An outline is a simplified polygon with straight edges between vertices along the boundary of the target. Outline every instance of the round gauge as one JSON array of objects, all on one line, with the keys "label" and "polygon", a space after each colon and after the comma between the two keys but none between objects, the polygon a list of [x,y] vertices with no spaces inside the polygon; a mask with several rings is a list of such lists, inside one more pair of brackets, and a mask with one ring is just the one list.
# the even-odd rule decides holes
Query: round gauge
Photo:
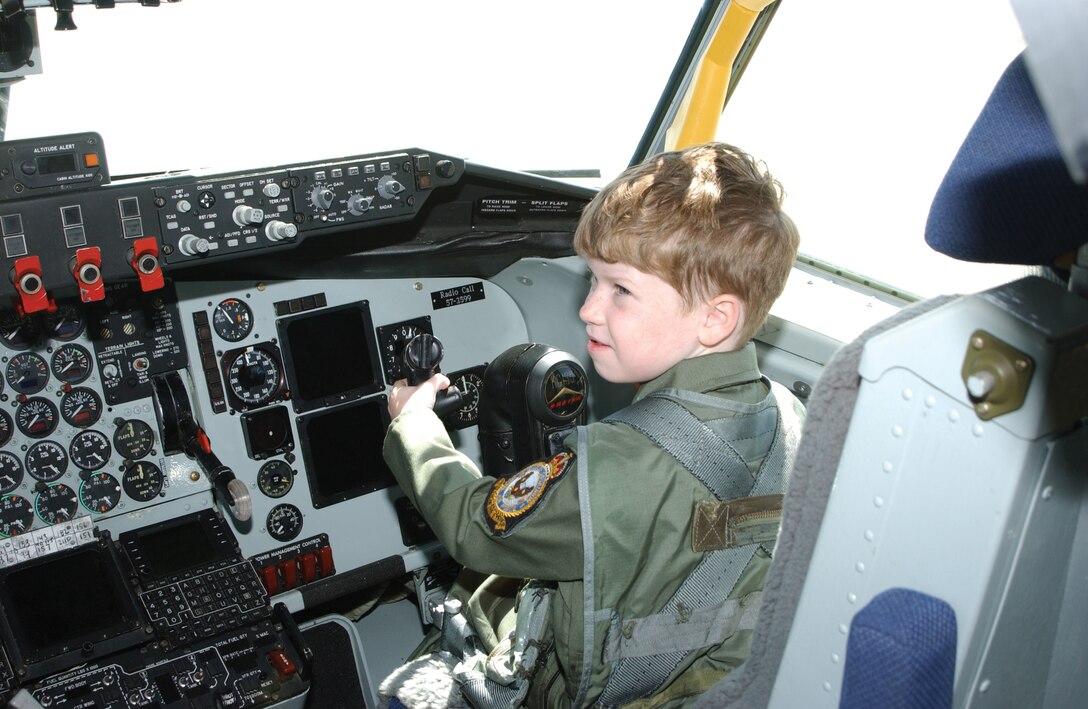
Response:
[{"label": "round gauge", "polygon": [[242,402],[251,406],[262,404],[270,399],[279,388],[281,379],[280,370],[274,357],[267,351],[257,348],[249,348],[236,356],[228,368],[227,379],[232,392]]},{"label": "round gauge", "polygon": [[30,447],[26,454],[25,462],[27,472],[36,479],[45,482],[52,482],[63,476],[67,468],[68,462],[68,457],[63,447],[59,444],[51,440],[38,442]]},{"label": "round gauge", "polygon": [[483,386],[483,367],[450,374],[451,385],[457,388],[462,394],[462,406],[444,417],[444,421],[453,428],[464,428],[478,423],[479,413],[480,393]]},{"label": "round gauge", "polygon": [[35,394],[45,388],[49,378],[49,369],[44,359],[38,354],[31,352],[23,352],[12,357],[6,368],[6,380],[16,394]]},{"label": "round gauge", "polygon": [[266,518],[266,527],[270,536],[281,542],[289,541],[298,536],[302,529],[303,519],[301,511],[293,505],[282,502],[271,509]]},{"label": "round gauge", "polygon": [[212,324],[215,331],[222,339],[232,342],[238,342],[245,338],[253,329],[253,313],[247,304],[241,300],[234,298],[229,298],[219,303],[215,308],[212,315]]},{"label": "round gauge", "polygon": [[396,381],[406,376],[402,360],[404,349],[408,341],[422,333],[431,333],[431,326],[428,318],[419,318],[415,319],[380,327],[378,329],[379,346],[384,370],[388,384],[392,385]]},{"label": "round gauge", "polygon": [[113,442],[119,454],[130,460],[135,460],[148,455],[154,445],[154,435],[150,425],[140,419],[130,419],[122,422],[115,431],[113,438]]},{"label": "round gauge", "polygon": [[102,412],[102,401],[96,392],[87,388],[75,388],[65,394],[62,398],[60,404],[61,415],[66,422],[75,427],[84,428],[92,425],[98,421]]},{"label": "round gauge", "polygon": [[121,487],[116,478],[106,472],[98,472],[85,477],[79,488],[79,500],[86,508],[93,512],[104,513],[113,509],[120,502],[121,492]]},{"label": "round gauge", "polygon": [[78,499],[76,494],[69,486],[62,484],[56,484],[47,487],[36,497],[34,508],[39,518],[44,522],[51,525],[62,523],[73,519],[78,508]]},{"label": "round gauge", "polygon": [[69,384],[77,384],[87,379],[92,372],[92,360],[90,354],[84,347],[74,344],[68,344],[57,349],[51,360],[51,368],[53,373],[59,380]]},{"label": "round gauge", "polygon": [[17,408],[15,417],[17,426],[25,435],[37,438],[45,437],[54,431],[57,425],[58,412],[56,406],[46,398],[35,397],[26,400]]},{"label": "round gauge", "polygon": [[5,445],[11,438],[14,431],[12,419],[9,414],[5,411],[0,410],[0,445]]},{"label": "round gauge", "polygon": [[87,471],[102,469],[108,462],[111,452],[110,442],[106,435],[96,430],[87,430],[81,432],[74,437],[70,445],[69,450],[72,462],[81,469]]},{"label": "round gauge", "polygon": [[74,304],[60,304],[55,311],[48,313],[44,316],[44,324],[47,335],[52,338],[67,341],[76,338],[83,332],[85,325],[82,309]]},{"label": "round gauge", "polygon": [[257,483],[261,492],[270,498],[280,498],[287,494],[293,486],[293,471],[285,461],[275,460],[263,465],[258,472]]},{"label": "round gauge", "polygon": [[40,340],[41,328],[39,321],[34,316],[20,316],[17,312],[9,310],[0,315],[0,340],[12,349],[21,350],[27,349]]},{"label": "round gauge", "polygon": [[122,481],[122,486],[125,493],[137,501],[146,502],[152,499],[160,493],[164,484],[164,476],[160,468],[156,465],[147,461],[137,461],[125,469]]},{"label": "round gauge", "polygon": [[26,498],[16,495],[8,495],[0,499],[0,536],[9,537],[24,533],[30,529],[34,520],[34,511],[30,503]]},{"label": "round gauge", "polygon": [[7,451],[2,451],[0,454],[0,494],[6,494],[11,492],[17,488],[22,482],[24,475],[24,469],[22,464],[18,457]]}]

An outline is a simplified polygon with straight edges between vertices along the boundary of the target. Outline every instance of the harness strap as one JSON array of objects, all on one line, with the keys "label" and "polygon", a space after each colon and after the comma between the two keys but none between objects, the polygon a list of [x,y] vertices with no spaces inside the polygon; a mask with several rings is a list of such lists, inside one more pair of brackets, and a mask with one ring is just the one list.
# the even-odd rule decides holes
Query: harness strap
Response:
[{"label": "harness strap", "polygon": [[[711,645],[741,628],[746,613],[753,628],[762,594],[734,602],[727,600],[762,542],[768,541],[765,528],[751,533],[743,545],[736,537],[730,540],[727,527],[722,533],[724,544],[708,551],[659,614],[638,620],[623,620],[613,613],[604,648],[614,666],[599,701],[602,706],[618,706],[655,693],[690,651]],[[771,383],[770,392],[761,404],[737,418],[715,421],[716,430],[742,441],[759,435],[761,425],[769,429],[768,412],[775,417],[773,439],[758,471],[753,475],[743,456],[734,447],[670,396],[680,392],[659,392],[648,397],[604,420],[626,423],[647,436],[710,489],[719,500],[745,504],[748,498],[781,492],[793,461],[793,450],[799,437],[800,421],[793,409],[792,398],[779,385]],[[714,510],[703,510],[714,517]]]}]

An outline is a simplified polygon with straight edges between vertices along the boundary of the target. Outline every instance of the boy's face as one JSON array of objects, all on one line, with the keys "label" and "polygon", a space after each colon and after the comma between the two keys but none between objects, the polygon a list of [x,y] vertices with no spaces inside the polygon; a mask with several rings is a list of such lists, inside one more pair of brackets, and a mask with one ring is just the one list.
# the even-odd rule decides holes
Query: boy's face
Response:
[{"label": "boy's face", "polygon": [[587,349],[599,374],[608,381],[618,383],[642,383],[655,378],[680,361],[706,352],[699,342],[699,331],[705,317],[701,307],[689,312],[680,294],[662,279],[625,264],[605,262],[588,257],[587,262],[593,275],[590,291],[579,313],[589,336]]}]

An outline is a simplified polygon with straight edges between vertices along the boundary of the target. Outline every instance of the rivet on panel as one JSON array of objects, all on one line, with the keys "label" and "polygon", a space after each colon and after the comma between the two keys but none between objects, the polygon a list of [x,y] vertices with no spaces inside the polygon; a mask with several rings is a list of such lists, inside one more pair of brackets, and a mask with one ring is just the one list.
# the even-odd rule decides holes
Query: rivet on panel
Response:
[{"label": "rivet on panel", "polygon": [[1044,500],[1049,500],[1053,493],[1053,487],[1048,485],[1042,491],[1041,495]]},{"label": "rivet on panel", "polygon": [[882,466],[883,471],[886,473],[892,473],[894,466],[890,461],[885,461]]},{"label": "rivet on panel", "polygon": [[901,393],[903,399],[908,401],[912,399],[913,395],[913,391],[909,388],[904,388]]},{"label": "rivet on panel", "polygon": [[839,630],[840,634],[845,635],[848,633],[848,627],[844,624],[840,624],[839,626]]},{"label": "rivet on panel", "polygon": [[948,416],[949,421],[954,423],[958,421],[960,417],[959,412],[954,410],[950,410]]},{"label": "rivet on panel", "polygon": [[864,536],[866,540],[872,542],[875,538],[875,533],[871,530],[866,530],[864,534]]},{"label": "rivet on panel", "polygon": [[982,424],[975,424],[972,429],[973,436],[980,437],[983,435],[984,430]]},{"label": "rivet on panel", "polygon": [[925,398],[924,402],[927,407],[932,408],[936,405],[936,398],[931,395]]},{"label": "rivet on panel", "polygon": [[856,603],[858,598],[856,594],[852,592],[848,594],[847,599],[849,603],[854,604]]},{"label": "rivet on panel", "polygon": [[987,679],[983,679],[979,686],[979,693],[986,693],[990,688],[991,682]]},{"label": "rivet on panel", "polygon": [[855,568],[858,573],[864,573],[866,568],[865,563],[860,561],[856,563]]},{"label": "rivet on panel", "polygon": [[827,681],[826,680],[823,684],[823,688],[825,692],[830,692],[831,690],[831,683]]},{"label": "rivet on panel", "polygon": [[895,425],[892,429],[892,435],[897,438],[902,437],[904,433],[903,427],[899,425]]},{"label": "rivet on panel", "polygon": [[873,500],[874,506],[878,508],[882,508],[884,504],[884,499],[880,496],[876,496]]},{"label": "rivet on panel", "polygon": [[832,663],[837,664],[840,662],[840,656],[836,653],[832,653],[831,655],[831,659]]}]

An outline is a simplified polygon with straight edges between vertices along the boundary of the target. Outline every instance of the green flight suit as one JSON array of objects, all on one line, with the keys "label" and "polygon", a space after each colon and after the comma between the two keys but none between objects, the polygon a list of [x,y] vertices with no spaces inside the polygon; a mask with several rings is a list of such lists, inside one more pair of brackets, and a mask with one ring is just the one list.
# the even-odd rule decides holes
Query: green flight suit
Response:
[{"label": "green flight suit", "polygon": [[[551,624],[555,644],[551,664],[561,674],[548,693],[547,705],[569,704],[579,693],[583,664],[584,608],[582,516],[577,478],[586,466],[569,464],[515,517],[497,518],[494,493],[508,488],[515,476],[500,481],[481,475],[474,463],[454,448],[440,420],[429,411],[419,410],[400,415],[389,426],[383,454],[405,493],[418,508],[454,558],[466,567],[494,575],[557,581]],[[704,556],[692,549],[692,513],[696,502],[715,500],[710,491],[672,456],[628,425],[597,422],[582,428],[564,442],[572,452],[582,450],[588,458],[590,496],[601,509],[593,509],[595,609],[611,609],[625,620],[657,615]],[[754,344],[740,350],[688,359],[638,389],[635,401],[665,389],[696,393],[702,404],[683,401],[684,407],[709,426],[716,419],[744,416],[768,398],[768,387],[758,371]],[[743,628],[718,644],[690,653],[663,686],[673,688],[646,706],[681,706],[747,658],[751,631]],[[583,705],[595,703],[606,685],[612,665],[602,659],[605,632],[595,632],[591,674],[583,695]],[[730,597],[741,598],[761,589],[771,557],[761,548],[741,574]],[[773,430],[760,432],[754,452],[744,457],[755,476],[775,434]]]}]

